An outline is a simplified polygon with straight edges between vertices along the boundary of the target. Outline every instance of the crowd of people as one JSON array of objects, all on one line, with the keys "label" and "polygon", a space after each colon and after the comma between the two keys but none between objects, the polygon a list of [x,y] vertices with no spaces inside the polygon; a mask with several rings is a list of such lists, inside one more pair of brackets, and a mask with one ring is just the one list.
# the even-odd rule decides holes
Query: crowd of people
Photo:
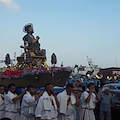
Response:
[{"label": "crowd of people", "polygon": [[71,77],[70,75],[69,81],[68,79],[67,83],[73,83],[74,85],[75,86],[80,89],[82,90],[86,90],[87,86],[89,83],[93,83],[95,85],[95,89],[97,93],[99,92],[99,88],[103,87],[102,86],[102,84],[100,80],[99,80],[95,77],[94,77],[90,79],[90,78],[86,76],[82,77],[76,77],[78,76],[74,77]]},{"label": "crowd of people", "polygon": [[89,83],[93,83],[95,85],[95,89],[97,93],[101,90],[101,87],[102,89],[105,84],[116,83],[120,83],[120,80],[119,79],[115,80],[114,79],[112,80],[107,80],[109,79],[103,80],[97,79],[97,77],[94,77],[90,78],[86,76],[78,76],[72,77],[70,76],[68,81],[66,82],[69,83],[73,83],[74,85],[82,90],[86,90],[87,86]]},{"label": "crowd of people", "polygon": [[111,99],[111,95],[108,88],[105,89],[103,93],[99,96],[98,95],[95,88],[95,84],[92,82],[88,83],[85,87],[84,89],[83,85],[80,90],[80,85],[78,81],[75,82],[77,83],[67,83],[66,85],[66,89],[60,93],[56,93],[55,94],[53,84],[49,83],[45,85],[45,90],[44,92],[40,91],[35,91],[35,87],[32,85],[27,86],[27,90],[21,90],[23,91],[19,94],[16,93],[16,87],[14,83],[12,83],[8,85],[9,90],[6,94],[5,89],[4,85],[0,85],[0,119],[3,120],[76,120],[76,114],[78,114],[78,119],[81,120],[95,120],[94,110],[95,108],[96,103],[101,100],[100,111],[100,120],[104,120],[104,117],[106,117],[106,120],[111,120],[110,107]]}]

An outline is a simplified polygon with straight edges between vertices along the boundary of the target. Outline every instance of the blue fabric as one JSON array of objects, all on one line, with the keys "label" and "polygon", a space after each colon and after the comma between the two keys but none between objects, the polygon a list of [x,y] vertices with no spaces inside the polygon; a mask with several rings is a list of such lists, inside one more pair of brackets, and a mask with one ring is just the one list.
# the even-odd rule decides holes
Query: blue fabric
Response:
[{"label": "blue fabric", "polygon": [[101,101],[100,108],[101,111],[107,112],[111,111],[111,104],[112,96],[110,92],[108,96],[105,95],[105,93],[101,93],[100,98]]},{"label": "blue fabric", "polygon": [[76,79],[77,81],[76,77],[73,81],[73,79],[69,79],[67,82],[67,83],[72,84],[72,83],[76,84]]},{"label": "blue fabric", "polygon": [[[55,87],[54,92],[59,93],[65,90],[67,88],[56,88]],[[22,90],[27,90],[24,88],[16,88],[16,92],[21,93]],[[39,91],[45,91],[45,89],[43,88],[35,88],[35,91],[41,90]],[[8,91],[10,89],[6,88],[5,87],[5,91]]]},{"label": "blue fabric", "polygon": [[77,116],[76,115],[76,120],[80,120],[81,119]]},{"label": "blue fabric", "polygon": [[70,79],[66,82],[70,84],[73,83],[72,79]]},{"label": "blue fabric", "polygon": [[83,83],[83,86],[87,86],[87,79],[85,79]]},{"label": "blue fabric", "polygon": [[97,86],[97,80],[94,80],[94,85]]},{"label": "blue fabric", "polygon": [[115,83],[119,83],[119,81],[115,81]]},{"label": "blue fabric", "polygon": [[109,79],[108,84],[110,84],[110,80]]},{"label": "blue fabric", "polygon": [[94,85],[97,86],[99,83],[100,85],[100,80],[95,79],[97,80],[94,81]]},{"label": "blue fabric", "polygon": [[91,80],[89,80],[88,83],[91,83]]}]

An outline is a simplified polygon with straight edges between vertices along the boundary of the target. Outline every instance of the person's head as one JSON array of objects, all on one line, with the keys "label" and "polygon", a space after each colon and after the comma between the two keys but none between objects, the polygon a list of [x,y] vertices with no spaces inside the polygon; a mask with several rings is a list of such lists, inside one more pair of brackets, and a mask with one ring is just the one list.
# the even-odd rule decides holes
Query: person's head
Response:
[{"label": "person's head", "polygon": [[30,34],[34,33],[33,26],[30,22],[29,24],[25,25],[23,31],[29,33]]},{"label": "person's head", "polygon": [[107,95],[109,95],[110,90],[109,89],[107,86],[104,90],[104,93]]},{"label": "person's head", "polygon": [[89,80],[89,77],[87,77],[87,80]]},{"label": "person's head", "polygon": [[85,80],[85,77],[82,77],[83,81]]},{"label": "person's head", "polygon": [[77,79],[76,82],[77,85],[80,85],[81,83],[80,79]]},{"label": "person's head", "polygon": [[72,76],[69,76],[69,79],[72,79]]},{"label": "person's head", "polygon": [[45,89],[48,93],[52,94],[54,89],[53,90],[53,86],[52,83],[49,83],[45,85]]},{"label": "person's head", "polygon": [[28,33],[32,34],[33,33],[34,33],[33,27],[31,27],[33,26],[29,27]]},{"label": "person's head", "polygon": [[95,85],[93,83],[89,83],[87,86],[87,87],[89,90],[93,90],[94,92],[95,88]]},{"label": "person's head", "polygon": [[35,87],[32,85],[28,85],[27,87],[27,91],[32,95],[36,94],[35,93]]},{"label": "person's head", "polygon": [[73,84],[69,84],[69,82],[66,86],[66,90],[68,95],[72,94],[70,93],[73,92],[73,87],[74,89]]},{"label": "person's head", "polygon": [[10,92],[15,93],[16,91],[16,87],[14,83],[10,83],[8,86]]},{"label": "person's head", "polygon": [[2,85],[0,85],[0,93],[3,94],[4,94],[5,90],[5,87]]}]

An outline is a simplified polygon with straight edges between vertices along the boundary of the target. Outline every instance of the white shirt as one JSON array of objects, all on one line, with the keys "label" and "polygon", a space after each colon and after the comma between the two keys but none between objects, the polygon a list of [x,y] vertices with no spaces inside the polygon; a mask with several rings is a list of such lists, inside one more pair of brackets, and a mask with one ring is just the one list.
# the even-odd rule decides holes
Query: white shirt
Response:
[{"label": "white shirt", "polygon": [[[66,115],[70,116],[74,114],[75,116],[76,113],[75,108],[75,104],[73,104],[70,102],[71,103],[67,106],[66,110],[67,108],[66,112],[65,116]],[[59,95],[57,96],[58,98],[59,103],[61,98],[62,100],[62,95],[61,94],[57,94]],[[70,96],[68,94],[67,96],[67,100],[68,100]]]},{"label": "white shirt", "polygon": [[42,95],[39,99],[36,109],[35,114],[36,117],[40,117],[42,119],[51,119],[56,118],[58,114],[57,109],[56,111],[53,105],[52,106],[51,110],[45,110],[44,107],[44,103],[43,99],[44,99]]},{"label": "white shirt", "polygon": [[[66,115],[69,115],[76,114],[75,108],[75,104],[73,105],[72,105],[71,101],[70,103],[67,107]],[[69,95],[67,95],[67,99],[69,99]]]},{"label": "white shirt", "polygon": [[27,90],[27,92],[23,97],[21,107],[21,113],[27,117],[34,116],[35,112],[35,110],[37,102],[34,97],[35,96],[32,96]]},{"label": "white shirt", "polygon": [[5,93],[3,94],[0,93],[0,109],[2,111],[6,110],[5,109],[5,105],[4,101],[1,97],[1,96],[4,97],[5,97]]},{"label": "white shirt", "polygon": [[80,99],[81,103],[81,107],[84,108],[93,109],[95,108],[96,98],[96,96],[93,92],[91,96],[93,98],[91,102],[92,102],[92,104],[91,108],[89,108],[89,103],[86,102],[86,100],[89,95],[90,94],[86,91],[84,91],[81,96]]},{"label": "white shirt", "polygon": [[17,94],[13,94],[12,92],[8,91],[8,94],[6,94],[5,99],[5,111],[10,112],[8,111],[13,112],[19,112],[20,106],[20,101],[19,100],[15,101],[12,101],[13,98],[17,97]]}]

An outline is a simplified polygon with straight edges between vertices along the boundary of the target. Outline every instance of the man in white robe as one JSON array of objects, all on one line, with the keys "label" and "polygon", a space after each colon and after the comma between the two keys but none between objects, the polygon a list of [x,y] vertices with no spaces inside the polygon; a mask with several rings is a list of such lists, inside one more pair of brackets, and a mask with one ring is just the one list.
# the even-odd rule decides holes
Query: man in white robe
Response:
[{"label": "man in white robe", "polygon": [[36,109],[35,113],[36,119],[37,120],[57,120],[58,113],[57,110],[58,106],[59,108],[59,103],[57,99],[57,96],[54,94],[53,89],[53,85],[50,83],[49,83],[45,85],[45,90],[46,90],[43,94],[39,99]]},{"label": "man in white robe", "polygon": [[42,92],[38,91],[36,93],[38,95],[35,96],[35,90],[33,85],[29,85],[27,88],[27,92],[26,93],[23,97],[21,107],[21,111],[20,120],[35,120],[35,110],[37,103],[38,98],[42,95]]},{"label": "man in white robe", "polygon": [[73,84],[67,84],[66,89],[67,90],[65,90],[61,93],[59,93],[57,97],[58,97],[58,99],[60,106],[59,111],[58,120],[76,120],[76,113],[75,106],[79,107],[79,96],[78,91],[76,94],[76,91],[73,95]]},{"label": "man in white robe", "polygon": [[80,98],[80,102],[81,106],[80,111],[80,120],[95,120],[94,111],[93,111],[95,107],[95,103],[96,103],[98,99],[99,101],[99,97],[95,91],[95,87],[93,83],[89,83],[87,87],[89,88],[85,90],[87,91],[85,91],[83,92]]},{"label": "man in white robe", "polygon": [[6,118],[10,118],[12,120],[19,120],[20,118],[19,114],[20,110],[20,98],[24,95],[25,91],[24,89],[20,95],[17,95],[16,92],[16,88],[14,83],[10,83],[12,84],[9,84],[8,89],[9,87],[9,90],[5,97],[5,116]]},{"label": "man in white robe", "polygon": [[5,95],[6,95],[4,86],[2,85],[0,85],[0,119],[4,118],[5,114],[5,106],[4,99]]}]

